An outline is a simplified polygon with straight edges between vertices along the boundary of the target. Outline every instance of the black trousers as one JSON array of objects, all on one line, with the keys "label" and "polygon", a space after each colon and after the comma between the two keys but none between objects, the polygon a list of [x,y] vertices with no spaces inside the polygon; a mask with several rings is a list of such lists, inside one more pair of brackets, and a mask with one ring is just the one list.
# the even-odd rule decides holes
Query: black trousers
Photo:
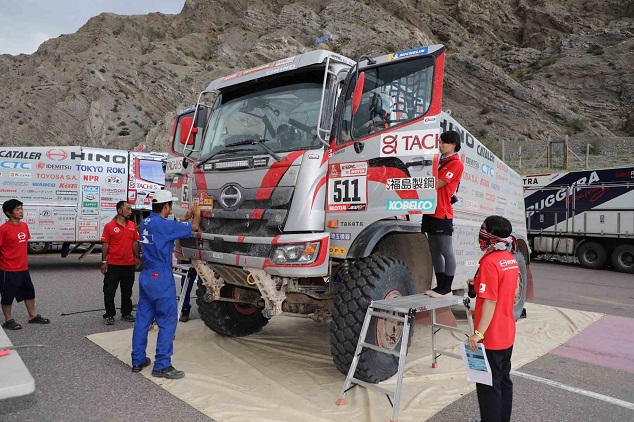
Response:
[{"label": "black trousers", "polygon": [[479,405],[481,418],[481,422],[507,422],[511,420],[513,388],[513,384],[510,377],[511,363],[511,358],[513,346],[503,350],[486,350],[487,357],[491,368],[492,376],[492,386],[476,383],[477,394]]},{"label": "black trousers", "polygon": [[103,287],[105,310],[104,318],[116,316],[116,310],[114,300],[118,286],[121,285],[121,313],[123,316],[132,314],[132,303],[131,299],[133,286],[135,277],[135,265],[116,265],[108,264],[108,270],[104,278],[104,285]]}]

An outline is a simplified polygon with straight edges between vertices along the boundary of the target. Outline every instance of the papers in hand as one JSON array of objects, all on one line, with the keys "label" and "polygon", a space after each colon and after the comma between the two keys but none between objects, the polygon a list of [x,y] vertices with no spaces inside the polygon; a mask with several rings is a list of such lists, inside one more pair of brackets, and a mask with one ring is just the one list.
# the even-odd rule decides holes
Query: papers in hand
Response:
[{"label": "papers in hand", "polygon": [[464,342],[460,343],[461,354],[467,374],[467,381],[474,382],[491,386],[492,384],[492,380],[491,369],[482,343],[478,343],[478,350],[474,352],[469,347],[468,342]]}]

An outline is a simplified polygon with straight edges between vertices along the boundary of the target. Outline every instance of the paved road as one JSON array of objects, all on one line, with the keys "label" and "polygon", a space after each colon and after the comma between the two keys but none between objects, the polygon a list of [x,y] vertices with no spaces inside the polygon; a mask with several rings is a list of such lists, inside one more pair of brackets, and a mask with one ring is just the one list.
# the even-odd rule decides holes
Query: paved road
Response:
[{"label": "paved road", "polygon": [[[99,255],[91,255],[84,263],[58,258],[52,255],[30,256],[30,265],[36,287],[38,311],[53,320],[49,326],[32,326],[26,323],[24,330],[7,333],[14,344],[44,343],[51,346],[46,349],[24,349],[20,354],[36,380],[36,392],[28,397],[0,401],[0,421],[82,421],[173,420],[206,421],[210,419],[141,376],[130,373],[130,368],[89,341],[84,336],[94,333],[120,329],[129,324],[118,320],[113,327],[104,327],[102,319],[102,278],[99,272]],[[629,324],[632,306],[634,293],[634,277],[613,272],[587,270],[561,264],[535,263],[532,268],[536,282],[536,302],[552,305],[603,312],[615,316],[621,324]],[[619,406],[587,397],[538,382],[515,376],[514,421],[634,421],[634,412]],[[580,339],[580,348],[548,354],[518,370],[523,372],[632,403],[634,399],[634,373],[590,363],[578,352],[586,346],[590,348],[596,343],[611,343],[587,336]],[[477,401],[473,392],[452,404],[430,420],[436,422],[478,420]],[[26,322],[26,312],[21,304],[16,307],[15,317],[20,322]],[[622,339],[630,350],[634,350],[632,336]],[[608,337],[620,333],[610,333],[609,326],[598,331]],[[80,312],[65,317],[60,314]],[[595,353],[611,353],[602,349]],[[138,299],[135,291],[133,303]],[[193,316],[199,317],[194,309]]]},{"label": "paved road", "polygon": [[[578,389],[597,393],[615,400],[608,402],[588,397],[581,394],[519,376],[512,376],[514,384],[513,422],[527,422],[630,421],[634,420],[634,411],[613,403],[619,400],[634,404],[634,364],[631,360],[634,338],[631,334],[634,326],[634,276],[611,271],[583,269],[575,265],[535,261],[531,266],[535,282],[535,303],[604,313],[615,317],[604,317],[567,343],[568,347],[561,347],[518,369],[518,372],[532,375]],[[429,422],[477,421],[479,417],[476,393],[471,393],[444,409],[432,418]],[[622,359],[623,349],[629,353],[630,360]]]},{"label": "paved road", "polygon": [[[27,315],[23,305],[15,306],[14,318],[25,327],[21,331],[6,331],[13,344],[48,344],[48,348],[22,349],[19,353],[35,379],[37,392],[25,397],[0,401],[0,421],[38,422],[45,421],[120,421],[139,420],[172,421],[180,420],[193,421],[211,421],[207,417],[140,375],[131,373],[130,367],[104,351],[84,337],[94,333],[121,329],[132,325],[117,319],[113,327],[105,327],[102,317],[103,310],[102,277],[99,271],[100,255],[94,254],[81,263],[74,258],[64,259],[49,255],[29,255],[31,273],[36,289],[36,306],[39,312],[53,321],[47,326],[27,324]],[[133,303],[138,303],[138,289],[135,284]],[[73,312],[82,312],[66,316],[59,315]],[[121,304],[117,293],[117,307]]]}]

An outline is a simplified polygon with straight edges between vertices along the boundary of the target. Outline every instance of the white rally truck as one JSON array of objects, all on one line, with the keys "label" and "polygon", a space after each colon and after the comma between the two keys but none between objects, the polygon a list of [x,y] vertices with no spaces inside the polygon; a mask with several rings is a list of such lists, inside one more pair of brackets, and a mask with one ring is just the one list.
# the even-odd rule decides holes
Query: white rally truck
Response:
[{"label": "white rally truck", "polygon": [[42,253],[48,251],[52,243],[63,244],[63,256],[67,253],[70,245],[99,242],[104,225],[116,215],[116,203],[121,200],[128,200],[134,208],[133,217],[137,223],[151,208],[149,202],[153,192],[164,187],[164,172],[165,154],[134,152],[123,150],[103,149],[74,146],[59,147],[0,147],[0,203],[13,198],[24,202],[24,220],[29,226],[32,238],[29,244],[29,253]]},{"label": "white rally truck", "polygon": [[529,241],[534,254],[543,254],[576,257],[583,268],[601,268],[610,263],[615,270],[626,273],[634,273],[634,166],[620,167],[546,174],[538,174],[523,176],[526,211],[526,220]]},{"label": "white rally truck", "polygon": [[[167,163],[166,186],[180,201],[174,206],[175,214],[184,214],[195,202],[201,205],[203,217],[200,232],[180,243],[182,254],[196,265],[200,276],[197,302],[202,320],[211,330],[226,336],[245,336],[261,330],[274,315],[307,316],[317,321],[331,321],[330,344],[335,365],[345,375],[351,363],[369,301],[423,292],[431,286],[432,268],[427,236],[421,232],[421,215],[435,211],[439,135],[446,130],[458,130],[463,141],[460,156],[466,166],[457,197],[454,238],[458,267],[452,288],[465,290],[467,278],[473,277],[479,259],[478,232],[484,218],[497,213],[510,219],[519,238],[526,235],[521,178],[449,115],[441,110],[445,47],[434,45],[356,61],[328,51],[318,50],[283,59],[212,81],[199,97],[197,104],[178,113]],[[397,371],[397,358],[368,349],[360,358],[357,376],[370,383],[385,380]],[[387,349],[399,348],[403,326],[385,319],[372,323],[366,341]],[[516,256],[522,268],[516,295],[516,312],[521,314],[526,288],[525,262],[521,253]],[[526,242],[520,239],[520,247],[527,253]]]}]

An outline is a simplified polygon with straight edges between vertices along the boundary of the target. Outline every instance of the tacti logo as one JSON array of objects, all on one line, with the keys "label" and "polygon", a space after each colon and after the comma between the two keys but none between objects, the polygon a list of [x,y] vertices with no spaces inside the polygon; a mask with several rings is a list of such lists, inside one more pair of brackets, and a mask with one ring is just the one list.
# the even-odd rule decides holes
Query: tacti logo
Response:
[{"label": "tacti logo", "polygon": [[56,161],[62,161],[68,158],[68,154],[65,150],[54,148],[56,149],[51,149],[46,152],[46,156],[51,160]]}]

